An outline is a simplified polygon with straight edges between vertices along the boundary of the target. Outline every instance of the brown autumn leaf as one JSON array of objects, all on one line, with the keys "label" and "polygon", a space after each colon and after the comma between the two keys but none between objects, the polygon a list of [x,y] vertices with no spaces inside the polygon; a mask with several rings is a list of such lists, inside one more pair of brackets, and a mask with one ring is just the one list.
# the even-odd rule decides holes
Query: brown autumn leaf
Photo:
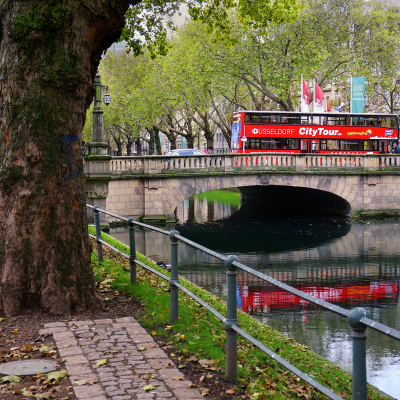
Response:
[{"label": "brown autumn leaf", "polygon": [[203,396],[205,396],[211,393],[211,390],[206,388],[199,388],[200,391]]},{"label": "brown autumn leaf", "polygon": [[235,388],[227,390],[226,391],[225,393],[228,394],[235,394]]},{"label": "brown autumn leaf", "polygon": [[210,365],[214,365],[214,360],[204,359],[200,359],[202,360],[198,360],[199,364],[206,368],[212,366]]},{"label": "brown autumn leaf", "polygon": [[176,376],[171,378],[174,380],[184,380],[186,379],[180,376]]}]

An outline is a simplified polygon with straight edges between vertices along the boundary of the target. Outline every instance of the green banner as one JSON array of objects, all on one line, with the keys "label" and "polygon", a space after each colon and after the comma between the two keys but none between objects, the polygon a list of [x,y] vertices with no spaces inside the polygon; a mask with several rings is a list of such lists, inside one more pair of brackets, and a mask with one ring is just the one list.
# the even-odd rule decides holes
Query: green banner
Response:
[{"label": "green banner", "polygon": [[351,80],[351,112],[354,113],[364,113],[365,95],[365,77],[352,77]]}]

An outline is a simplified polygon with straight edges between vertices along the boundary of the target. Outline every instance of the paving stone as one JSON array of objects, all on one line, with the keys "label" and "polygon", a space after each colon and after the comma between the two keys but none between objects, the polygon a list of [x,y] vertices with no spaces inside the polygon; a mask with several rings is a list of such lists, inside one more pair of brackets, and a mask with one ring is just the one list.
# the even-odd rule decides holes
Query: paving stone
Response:
[{"label": "paving stone", "polygon": [[108,318],[109,319],[98,319],[94,320],[94,324],[97,325],[112,325],[114,323],[112,319]]},{"label": "paving stone", "polygon": [[67,331],[67,327],[52,327],[54,328],[49,328],[43,329],[39,331],[39,334],[43,336],[50,335],[56,332],[58,332]]},{"label": "paving stone", "polygon": [[133,317],[119,317],[121,318],[116,318],[116,322],[118,323],[129,322],[133,322],[138,324],[139,325]]},{"label": "paving stone", "polygon": [[83,355],[83,351],[81,347],[79,346],[70,346],[72,347],[60,348],[58,349],[60,356],[63,357],[75,355]]},{"label": "paving stone", "polygon": [[74,389],[75,394],[79,399],[87,397],[87,398],[94,397],[97,399],[99,395],[100,396],[105,395],[105,393],[101,385],[99,384],[94,384],[96,385],[84,386],[73,386],[73,391]]},{"label": "paving stone", "polygon": [[73,364],[71,365],[67,365],[66,368],[70,376],[71,375],[84,375],[89,374],[93,372],[92,368],[91,368],[87,365],[77,364]]},{"label": "paving stone", "polygon": [[137,326],[131,327],[126,329],[127,334],[132,338],[133,336],[133,339],[135,335],[144,335],[148,334],[146,330],[142,327],[139,325]]},{"label": "paving stone", "polygon": [[70,373],[69,377],[72,384],[74,384],[75,381],[79,381],[83,380],[92,381],[93,383],[97,383],[99,381],[99,377],[95,374],[91,373],[92,374],[80,375],[71,375]]},{"label": "paving stone", "polygon": [[194,389],[188,390],[190,389],[183,389],[179,390],[174,390],[173,392],[174,394],[178,400],[201,400],[205,398],[196,390]]},{"label": "paving stone", "polygon": [[[63,340],[57,340],[57,346],[59,349],[78,345],[78,342],[76,338],[74,337],[70,337],[72,338],[61,339]],[[80,347],[82,348],[81,345]],[[54,338],[54,335],[53,336]]]},{"label": "paving stone", "polygon": [[105,391],[108,393],[115,392],[119,390],[119,387],[116,385],[112,386],[109,386],[105,388]]},{"label": "paving stone", "polygon": [[105,388],[108,387],[117,386],[119,385],[119,381],[117,379],[113,380],[106,380],[100,379],[101,383]]},{"label": "paving stone", "polygon": [[147,334],[145,335],[136,335],[130,339],[132,339],[132,340],[135,344],[139,344],[146,343],[146,344],[150,343],[154,343],[154,341],[151,337],[151,336]]},{"label": "paving stone", "polygon": [[74,356],[69,356],[65,357],[65,360],[67,364],[88,364],[88,360],[85,356],[81,355],[72,355]]},{"label": "paving stone", "polygon": [[168,356],[166,355],[164,351],[158,348],[153,348],[155,349],[147,349],[143,351],[143,354],[145,358],[150,359],[148,358],[159,359],[167,359],[169,360]]},{"label": "paving stone", "polygon": [[121,384],[123,383],[119,382],[119,387],[124,390],[127,389],[128,389],[132,388],[132,384],[131,383],[127,383]]},{"label": "paving stone", "polygon": [[118,387],[118,390],[114,390],[110,391],[109,388],[107,388],[105,389],[107,393],[111,396],[126,395],[126,391],[124,390],[120,390]]},{"label": "paving stone", "polygon": [[86,321],[71,321],[67,324],[71,327],[77,326],[79,327],[92,325],[95,323],[92,321],[88,320]]}]

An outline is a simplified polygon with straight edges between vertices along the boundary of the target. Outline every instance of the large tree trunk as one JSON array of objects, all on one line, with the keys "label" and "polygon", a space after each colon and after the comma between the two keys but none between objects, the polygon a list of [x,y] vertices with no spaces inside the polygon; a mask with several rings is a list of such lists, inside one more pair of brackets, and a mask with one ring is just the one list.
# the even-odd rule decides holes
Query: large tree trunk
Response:
[{"label": "large tree trunk", "polygon": [[130,2],[126,0],[1,0],[0,5],[1,26],[0,39],[0,258],[0,309],[7,315],[17,314],[21,309],[36,305],[52,313],[62,315],[91,308],[101,308],[101,302],[96,293],[90,259],[91,248],[87,228],[81,135],[86,113],[94,94],[93,83],[102,51],[106,49],[117,39],[124,24],[124,14]]}]

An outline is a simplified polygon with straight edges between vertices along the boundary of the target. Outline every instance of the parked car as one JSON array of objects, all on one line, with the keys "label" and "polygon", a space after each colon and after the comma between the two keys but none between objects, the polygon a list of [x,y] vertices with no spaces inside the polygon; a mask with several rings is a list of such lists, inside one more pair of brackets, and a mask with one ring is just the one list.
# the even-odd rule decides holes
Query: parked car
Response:
[{"label": "parked car", "polygon": [[196,149],[174,149],[176,150],[172,150],[164,155],[169,156],[174,156],[193,155],[205,155],[206,153],[200,150]]}]

